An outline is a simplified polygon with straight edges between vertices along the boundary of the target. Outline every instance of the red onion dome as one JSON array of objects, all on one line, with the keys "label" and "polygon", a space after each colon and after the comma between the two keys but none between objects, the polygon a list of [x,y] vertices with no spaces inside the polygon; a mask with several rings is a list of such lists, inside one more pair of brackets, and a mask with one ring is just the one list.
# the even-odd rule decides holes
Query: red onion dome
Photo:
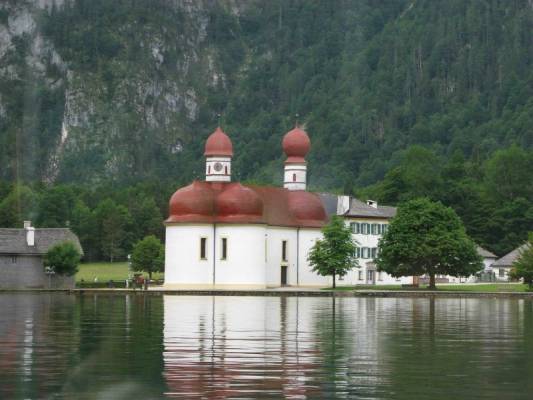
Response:
[{"label": "red onion dome", "polygon": [[284,137],[282,143],[283,150],[288,157],[286,162],[293,163],[298,163],[305,162],[305,155],[309,152],[311,145],[310,140],[306,132],[297,126],[292,130],[287,133]]},{"label": "red onion dome", "polygon": [[220,127],[217,127],[215,131],[209,136],[206,142],[205,147],[204,156],[224,156],[229,157],[233,156],[233,148],[232,143],[229,137],[224,133]]},{"label": "red onion dome", "polygon": [[254,216],[261,217],[263,212],[263,202],[257,193],[253,190],[238,183],[231,183],[226,186],[224,191],[217,197],[216,202],[217,213],[219,217],[225,218],[229,218],[241,216]]},{"label": "red onion dome", "polygon": [[204,182],[194,181],[193,183],[176,191],[172,196],[169,203],[169,217],[166,222],[185,222],[189,220],[197,221],[210,220],[214,213],[214,195],[209,184]]},{"label": "red onion dome", "polygon": [[322,202],[319,197],[315,194],[304,191],[291,191],[289,194],[289,209],[293,216],[300,221],[307,221],[326,222],[327,219],[325,210]]}]

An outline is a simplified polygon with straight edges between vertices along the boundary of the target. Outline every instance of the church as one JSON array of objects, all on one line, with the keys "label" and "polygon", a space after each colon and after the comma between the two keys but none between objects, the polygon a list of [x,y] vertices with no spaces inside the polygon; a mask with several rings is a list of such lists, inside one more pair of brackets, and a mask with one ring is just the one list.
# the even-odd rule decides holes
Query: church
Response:
[{"label": "church", "polygon": [[322,287],[331,285],[331,277],[322,277],[313,272],[307,258],[314,243],[322,237],[321,230],[332,215],[342,215],[351,228],[358,245],[359,266],[336,282],[340,285],[391,283],[411,283],[411,277],[398,279],[376,271],[373,261],[377,250],[377,242],[395,212],[395,208],[378,206],[375,202],[364,203],[354,198],[324,193],[318,194],[307,191],[307,164],[305,158],[311,147],[309,135],[297,125],[283,137],[282,146],[285,156],[283,187],[245,185],[231,180],[233,148],[230,138],[218,127],[208,138],[205,145],[205,181],[196,181],[176,191],[169,201],[169,216],[166,221],[165,272],[165,287],[170,288],[201,288],[256,289],[285,286],[309,286]]}]

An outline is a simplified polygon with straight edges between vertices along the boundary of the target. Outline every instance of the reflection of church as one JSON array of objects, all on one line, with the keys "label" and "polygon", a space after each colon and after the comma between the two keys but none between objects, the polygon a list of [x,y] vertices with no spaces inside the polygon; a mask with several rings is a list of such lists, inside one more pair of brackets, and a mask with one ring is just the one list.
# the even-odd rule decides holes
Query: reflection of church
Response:
[{"label": "reflection of church", "polygon": [[376,272],[372,260],[376,254],[378,240],[395,212],[395,208],[378,206],[375,202],[364,203],[354,198],[329,194],[317,194],[306,191],[307,165],[305,158],[311,147],[311,142],[306,132],[297,126],[283,137],[282,147],[286,155],[283,187],[246,185],[231,181],[233,148],[231,140],[219,127],[207,139],[204,153],[206,160],[205,181],[197,181],[176,191],[170,199],[169,216],[166,222],[165,285],[169,288],[189,287],[204,288],[211,287],[260,288],[285,286],[325,286],[331,284],[331,277],[320,277],[312,271],[307,259],[310,249],[321,236],[321,229],[333,214],[343,215],[350,226],[359,245],[358,255],[361,267],[337,282],[342,285],[388,283],[400,281]]}]

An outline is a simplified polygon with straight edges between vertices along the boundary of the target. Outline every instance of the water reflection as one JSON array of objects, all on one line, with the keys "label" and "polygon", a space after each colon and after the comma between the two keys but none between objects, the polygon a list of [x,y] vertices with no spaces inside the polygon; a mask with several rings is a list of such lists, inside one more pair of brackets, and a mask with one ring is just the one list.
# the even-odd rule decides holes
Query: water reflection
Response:
[{"label": "water reflection", "polygon": [[239,297],[199,298],[165,296],[164,352],[165,376],[170,397],[201,397],[214,399],[244,397],[280,398],[370,398],[374,399],[459,398],[529,398],[533,375],[533,311],[531,303],[517,300],[433,299],[297,298]]},{"label": "water reflection", "polygon": [[333,398],[396,399],[530,399],[533,387],[533,302],[520,300],[472,299],[401,299],[261,297],[210,297],[123,295],[0,294],[0,399],[59,399],[260,398],[316,399]]}]

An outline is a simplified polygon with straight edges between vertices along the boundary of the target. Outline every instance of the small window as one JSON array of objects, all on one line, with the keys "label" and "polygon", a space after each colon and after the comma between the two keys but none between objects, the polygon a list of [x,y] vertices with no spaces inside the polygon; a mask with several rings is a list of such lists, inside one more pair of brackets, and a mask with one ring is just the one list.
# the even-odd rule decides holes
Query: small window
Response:
[{"label": "small window", "polygon": [[362,257],[363,259],[367,259],[370,258],[370,248],[366,247],[363,247],[362,250]]},{"label": "small window", "polygon": [[221,241],[221,260],[226,260],[227,258],[227,238],[222,238]]},{"label": "small window", "polygon": [[225,166],[225,174],[228,175],[228,168],[229,167]]},{"label": "small window", "polygon": [[362,232],[360,233],[367,235],[369,234],[370,226],[368,223],[362,223],[361,226],[361,230]]},{"label": "small window", "polygon": [[499,269],[499,277],[505,277],[505,269]]},{"label": "small window", "polygon": [[360,271],[358,271],[358,280],[362,281],[363,279],[363,273],[360,269]]},{"label": "small window", "polygon": [[17,264],[17,257],[18,256],[14,255],[12,256],[11,257],[11,263],[13,264]]},{"label": "small window", "polygon": [[385,234],[388,230],[388,225],[386,224],[382,224],[381,227],[381,234]]},{"label": "small window", "polygon": [[377,235],[379,234],[378,230],[379,224],[375,224],[375,223],[371,225],[371,231],[372,235]]},{"label": "small window", "polygon": [[356,258],[360,258],[361,256],[361,249],[358,247],[356,247],[355,252],[355,256]]},{"label": "small window", "polygon": [[355,234],[359,234],[360,232],[360,224],[355,222],[351,222],[353,223],[350,223],[350,228],[352,233]]},{"label": "small window", "polygon": [[377,254],[377,248],[371,248],[371,258],[374,259],[376,258]]},{"label": "small window", "polygon": [[293,182],[296,182],[296,175],[297,174],[293,173]]},{"label": "small window", "polygon": [[207,238],[203,237],[201,238],[200,239],[200,259],[202,260],[206,260],[207,258],[207,245],[206,247],[207,242]]},{"label": "small window", "polygon": [[284,240],[282,242],[282,261],[288,261],[287,256],[287,242],[288,241]]}]

